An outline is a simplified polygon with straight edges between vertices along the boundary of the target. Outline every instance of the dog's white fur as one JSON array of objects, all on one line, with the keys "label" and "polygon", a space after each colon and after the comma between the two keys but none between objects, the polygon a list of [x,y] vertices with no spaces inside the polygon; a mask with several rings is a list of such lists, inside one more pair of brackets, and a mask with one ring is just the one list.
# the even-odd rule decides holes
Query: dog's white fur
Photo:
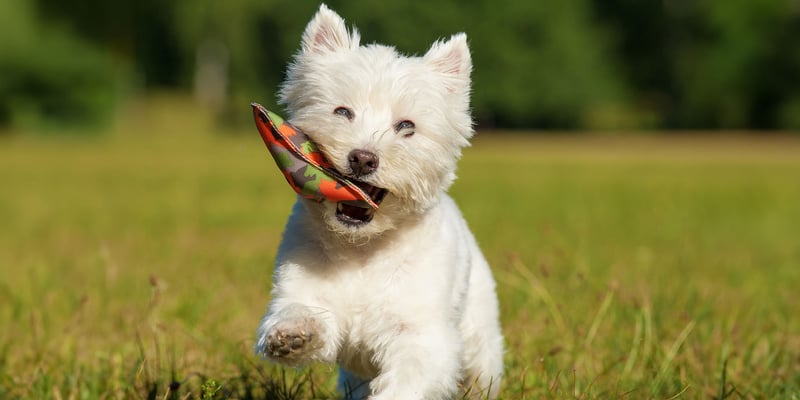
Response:
[{"label": "dog's white fur", "polygon": [[[311,361],[340,364],[340,388],[347,398],[368,398],[372,400],[449,399],[468,392],[470,396],[495,398],[503,372],[502,343],[494,281],[489,267],[457,207],[446,191],[455,177],[456,163],[473,132],[469,106],[471,60],[465,34],[456,34],[448,40],[436,42],[422,58],[399,55],[394,48],[381,45],[360,46],[357,30],[348,31],[342,18],[323,4],[304,31],[301,49],[290,66],[279,98],[287,107],[291,122],[308,133],[340,172],[349,172],[348,155],[353,149],[367,149],[380,157],[377,171],[359,179],[390,191],[371,222],[355,226],[338,220],[335,202],[317,203],[301,199],[295,205],[277,255],[272,300],[258,330],[256,352],[285,365],[301,365]],[[395,130],[399,121],[414,121],[413,135]],[[333,112],[340,105],[350,108],[355,116],[350,120]]]}]

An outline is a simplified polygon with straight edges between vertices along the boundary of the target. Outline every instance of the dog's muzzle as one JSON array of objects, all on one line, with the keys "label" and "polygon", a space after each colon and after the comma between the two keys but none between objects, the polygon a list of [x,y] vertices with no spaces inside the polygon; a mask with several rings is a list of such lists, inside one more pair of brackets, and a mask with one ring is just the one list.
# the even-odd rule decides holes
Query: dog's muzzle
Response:
[{"label": "dog's muzzle", "polygon": [[259,104],[252,103],[255,122],[261,137],[289,185],[302,197],[319,202],[328,201],[337,203],[336,216],[343,223],[354,226],[370,222],[383,199],[389,192],[385,189],[376,187],[368,183],[348,178],[335,169],[319,150],[317,145],[302,131],[284,120],[278,115],[267,110]]}]

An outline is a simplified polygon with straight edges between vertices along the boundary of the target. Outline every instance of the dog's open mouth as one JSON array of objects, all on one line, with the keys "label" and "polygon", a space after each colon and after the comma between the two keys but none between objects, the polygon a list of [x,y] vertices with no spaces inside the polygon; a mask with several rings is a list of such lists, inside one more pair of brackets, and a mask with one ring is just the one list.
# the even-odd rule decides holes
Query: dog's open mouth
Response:
[{"label": "dog's open mouth", "polygon": [[[337,203],[336,216],[338,220],[347,225],[356,226],[370,222],[374,216],[375,210],[363,201],[341,201]],[[354,180],[350,180],[354,183],[366,193],[367,193],[376,204],[380,204],[388,193],[388,190],[374,186],[365,182]]]}]

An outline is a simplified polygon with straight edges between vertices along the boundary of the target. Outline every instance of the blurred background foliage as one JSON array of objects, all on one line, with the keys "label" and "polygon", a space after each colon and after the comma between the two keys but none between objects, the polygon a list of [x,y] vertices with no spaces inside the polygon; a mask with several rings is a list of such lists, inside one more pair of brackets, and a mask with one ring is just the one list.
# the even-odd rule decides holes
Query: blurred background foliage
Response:
[{"label": "blurred background foliage", "polygon": [[[327,4],[362,32],[362,41],[395,44],[403,53],[420,54],[437,38],[461,31],[469,35],[475,69],[473,107],[478,128],[586,130],[695,129],[800,129],[800,0],[569,0],[554,2],[521,0],[500,2],[484,0],[465,2],[438,0],[414,3],[330,0]],[[249,101],[258,101],[275,108],[274,94],[292,54],[297,50],[302,30],[319,5],[315,2],[276,0],[3,0],[0,4],[0,129],[21,126],[101,125],[130,99],[164,91],[189,93],[223,124],[249,123]]]}]

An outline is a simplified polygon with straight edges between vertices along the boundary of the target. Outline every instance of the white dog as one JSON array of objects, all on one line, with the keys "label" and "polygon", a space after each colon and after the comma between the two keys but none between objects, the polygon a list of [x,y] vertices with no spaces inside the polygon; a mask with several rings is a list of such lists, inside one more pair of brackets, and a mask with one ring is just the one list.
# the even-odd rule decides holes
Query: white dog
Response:
[{"label": "white dog", "polygon": [[313,361],[340,364],[339,386],[347,398],[376,400],[447,399],[466,394],[474,398],[495,398],[503,375],[503,340],[498,319],[498,304],[490,268],[453,200],[447,195],[461,151],[473,134],[469,105],[471,58],[464,33],[456,34],[448,40],[436,42],[422,58],[399,55],[393,47],[373,44],[360,47],[357,30],[348,31],[342,18],[323,4],[304,31],[301,49],[288,69],[287,79],[280,90],[280,100],[287,108],[291,122],[308,134],[338,171],[354,180],[381,204],[377,212],[357,202],[321,203],[300,199],[295,205],[277,255],[272,300],[258,330],[256,352],[284,365],[296,366]]}]

